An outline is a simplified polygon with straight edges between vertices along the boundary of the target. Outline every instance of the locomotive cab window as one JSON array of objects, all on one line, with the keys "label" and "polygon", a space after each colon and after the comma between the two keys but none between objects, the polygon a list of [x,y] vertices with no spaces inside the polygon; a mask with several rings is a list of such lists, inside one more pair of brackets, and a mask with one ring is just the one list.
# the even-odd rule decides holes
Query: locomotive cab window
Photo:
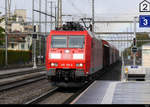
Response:
[{"label": "locomotive cab window", "polygon": [[51,46],[53,48],[84,48],[85,46],[84,47],[85,43],[85,37],[83,36],[75,36],[77,35],[73,36],[69,36],[65,35],[67,36],[63,35],[62,36],[60,35],[55,36],[57,35],[53,36],[52,35]]},{"label": "locomotive cab window", "polygon": [[84,48],[85,42],[85,37],[83,36],[69,36],[69,48]]},{"label": "locomotive cab window", "polygon": [[67,48],[67,36],[52,36],[52,39],[51,44],[52,48]]}]

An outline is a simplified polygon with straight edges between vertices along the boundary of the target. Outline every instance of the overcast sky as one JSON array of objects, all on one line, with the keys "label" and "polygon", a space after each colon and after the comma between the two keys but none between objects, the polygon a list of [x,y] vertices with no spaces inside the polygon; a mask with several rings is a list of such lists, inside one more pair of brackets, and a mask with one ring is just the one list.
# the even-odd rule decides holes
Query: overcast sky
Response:
[{"label": "overcast sky", "polygon": [[[98,20],[133,20],[133,17],[142,14],[149,14],[147,13],[139,13],[139,4],[144,0],[95,0],[95,19]],[[75,20],[76,18],[83,17],[91,17],[92,15],[91,9],[92,7],[92,0],[62,0],[63,4],[63,14],[68,15],[73,15],[73,17],[68,17],[66,18],[71,19]],[[12,1],[11,10],[13,13],[14,9],[26,9],[27,11],[28,22],[29,21],[31,21],[32,17],[32,0],[10,0]],[[132,26],[129,24],[105,24],[101,25],[97,25],[96,28],[97,31],[127,31],[128,28],[128,31],[133,31],[133,26]],[[5,4],[5,0],[0,0],[0,11],[4,13]],[[42,4],[41,2],[42,7],[42,11],[45,11],[45,0],[42,0]],[[39,0],[35,0],[35,8],[38,9],[39,7]],[[50,12],[50,3],[48,3],[48,12]],[[144,29],[138,28],[138,30],[146,31],[149,29]],[[57,0],[47,0],[49,1],[53,1],[57,4]],[[38,20],[38,14],[34,14],[36,15],[36,20]],[[44,16],[41,17],[43,17],[42,19],[44,20]],[[146,0],[149,1],[150,1],[150,0]]]},{"label": "overcast sky", "polygon": [[[95,0],[95,19],[98,20],[133,20],[133,17],[144,13],[139,13],[139,3],[143,1],[144,0]],[[72,19],[74,20],[80,17],[91,17],[92,15],[92,9],[91,11],[92,5],[92,0],[62,0],[63,4],[63,14],[68,15],[73,15],[73,17],[65,17],[67,20],[67,18],[72,20]],[[13,13],[14,9],[26,9],[27,11],[27,19],[31,21],[32,17],[32,0],[10,0],[12,1],[11,10]],[[3,13],[4,15],[5,1],[6,0],[0,0],[0,11],[4,12]],[[45,0],[40,0],[42,1],[41,6],[42,4],[42,11],[45,11]],[[35,0],[35,8],[38,9],[39,7],[39,0]],[[48,3],[48,11],[50,14],[50,3]],[[57,3],[57,0],[47,0],[49,1],[53,1],[56,3],[52,5],[58,4]],[[36,16],[36,20],[38,20],[38,13],[36,13],[35,16]],[[42,15],[43,18],[41,19],[44,19],[44,15]],[[124,27],[123,29],[125,30]]]},{"label": "overcast sky", "polygon": [[[139,3],[143,1],[144,0],[95,0],[95,10],[96,16],[97,18],[104,17],[112,17],[117,15],[118,16],[123,17],[131,15],[137,15],[139,10],[138,7]],[[90,16],[91,14],[92,0],[62,0],[63,2],[63,13],[66,14],[76,14],[80,16],[84,16],[85,15]],[[28,17],[31,17],[32,1],[33,0],[11,0],[12,2],[12,6],[11,8],[12,12],[15,8],[18,9],[27,9]],[[4,12],[5,0],[0,0],[0,10]],[[46,9],[45,8],[45,0],[42,0],[42,10]],[[38,2],[39,0],[35,0],[35,3],[37,10],[39,5]],[[56,0],[50,0],[56,2],[58,1]],[[50,2],[49,4],[49,9],[50,7]]]}]

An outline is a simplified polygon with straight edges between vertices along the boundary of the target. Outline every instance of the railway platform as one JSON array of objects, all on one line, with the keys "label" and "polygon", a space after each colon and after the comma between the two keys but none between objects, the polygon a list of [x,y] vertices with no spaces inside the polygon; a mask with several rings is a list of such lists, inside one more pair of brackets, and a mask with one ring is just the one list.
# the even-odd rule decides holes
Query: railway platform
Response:
[{"label": "railway platform", "polygon": [[71,104],[150,104],[150,81],[130,81],[126,82],[116,81],[96,81],[93,83],[83,92],[73,101],[72,100]]}]

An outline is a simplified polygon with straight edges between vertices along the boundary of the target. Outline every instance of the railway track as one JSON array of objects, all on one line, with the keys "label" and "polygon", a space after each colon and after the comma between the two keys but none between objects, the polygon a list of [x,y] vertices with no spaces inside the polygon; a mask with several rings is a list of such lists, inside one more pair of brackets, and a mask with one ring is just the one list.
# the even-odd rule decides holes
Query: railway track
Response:
[{"label": "railway track", "polygon": [[[30,85],[35,88],[35,89],[32,90],[35,90],[37,88],[42,85],[42,86],[44,90],[41,93],[40,90],[36,92],[33,93],[36,95],[31,95],[32,91],[28,93],[25,94],[28,94],[24,96],[26,96],[26,98],[22,97],[21,93],[18,95],[16,96],[15,94],[13,95],[17,97],[21,96],[20,97],[21,102],[17,102],[17,103],[22,104],[72,104],[73,101],[84,91],[99,77],[103,77],[101,76],[105,75],[105,71],[109,72],[107,71],[111,70],[109,69],[105,70],[102,70],[98,77],[83,86],[83,87],[74,91],[67,89],[63,90],[57,87],[49,87],[49,89],[44,89],[49,86],[48,84],[50,83],[46,82],[47,85],[44,85],[45,83],[44,84],[40,82],[40,80],[45,79],[44,81],[46,81],[46,77],[44,73],[44,75],[40,77],[40,76],[36,78],[36,77],[31,79],[31,78],[26,80],[25,82],[25,80],[21,82],[21,81],[17,83],[16,84],[15,82],[13,87],[11,82],[10,86],[12,87],[6,86],[5,88],[3,85],[3,89],[0,90],[0,91],[3,90],[1,91],[9,90],[7,91],[6,92],[10,93],[9,89],[12,89],[14,90],[11,90],[14,91],[16,90],[16,94],[18,92],[17,90],[20,89],[24,90],[24,87],[28,87],[29,86],[25,84],[28,84],[33,83],[37,81],[39,85],[37,86]],[[7,100],[9,103],[9,96]],[[14,103],[17,101],[11,101]],[[7,94],[10,96],[13,96],[9,94]],[[23,86],[22,88],[19,86]],[[4,92],[4,97],[5,95],[5,93]],[[70,91],[65,91],[68,90]],[[0,87],[1,89],[1,85]],[[18,87],[16,88],[14,87]],[[15,89],[13,89],[13,88],[15,88]],[[37,92],[37,96],[36,94]],[[3,96],[2,98],[4,98]]]},{"label": "railway track", "polygon": [[58,92],[56,91],[60,88],[56,87],[52,89],[45,93],[44,93],[41,95],[25,103],[26,104],[35,104],[40,102],[52,95],[56,92]]},{"label": "railway track", "polygon": [[[92,84],[95,80],[95,79],[87,83],[80,89],[78,89],[74,92],[72,92],[72,90],[67,89],[69,91],[67,92],[59,91],[63,89],[56,87],[41,95],[25,103],[26,104],[44,104],[42,103],[47,104],[69,104],[78,96]],[[102,73],[98,75],[102,75],[106,72],[102,71],[104,72],[100,72]],[[53,101],[53,99],[58,99],[55,101]],[[65,89],[62,90],[66,90],[66,87]],[[48,101],[47,99],[48,99],[49,99]],[[46,103],[46,99],[47,101]]]},{"label": "railway track", "polygon": [[[116,70],[118,69],[114,68],[113,72],[111,72],[109,71],[113,69],[112,68],[110,68],[115,66],[113,65],[109,68],[106,68],[102,70],[100,70],[100,72],[95,75],[95,79],[94,79],[91,81],[87,83],[81,88],[72,93],[71,94],[70,92],[70,97],[66,98],[68,97],[64,97],[67,96],[69,93],[65,93],[63,94],[65,95],[60,98],[57,96],[53,96],[54,97],[58,98],[57,102],[58,101],[60,100],[58,99],[64,99],[65,100],[60,103],[60,101],[59,104],[68,104],[73,104],[73,103],[76,99],[79,95],[80,96],[81,93],[88,89],[91,85],[91,84],[95,83],[93,82],[100,79],[101,76],[102,78],[101,79],[105,77],[106,76],[110,77],[109,78],[109,79],[113,79],[117,78],[115,79],[119,78],[117,76],[115,77],[113,76],[114,72],[116,75]],[[57,104],[59,103],[54,102],[56,103],[51,103],[50,101],[52,100],[49,100],[48,105],[49,103],[52,104]],[[46,97],[53,97],[51,96],[54,95],[54,93],[49,96]],[[57,92],[56,90],[55,93],[57,93]],[[43,103],[40,103],[40,104],[44,104]],[[44,103],[45,104],[46,104],[48,103]],[[112,78],[113,77],[115,78]],[[56,94],[57,95],[59,94]]]},{"label": "railway track", "polygon": [[9,81],[3,81],[5,82],[1,81],[0,88],[0,92],[5,91],[18,87],[28,84],[38,81],[45,79],[46,79],[45,73],[41,73],[41,75],[38,71],[38,74],[34,73],[33,72],[34,75],[33,76],[31,75],[29,76],[28,74],[26,77],[20,76],[18,79],[18,76],[16,80],[15,78],[14,81],[10,81],[13,80],[13,79],[14,78],[9,79]]},{"label": "railway track", "polygon": [[[41,67],[37,69],[26,69],[22,71],[12,72],[5,73],[0,75],[0,79],[8,78],[16,76],[28,74],[36,72],[38,72],[45,69],[45,67]],[[3,72],[4,72],[4,71],[3,70]]]}]

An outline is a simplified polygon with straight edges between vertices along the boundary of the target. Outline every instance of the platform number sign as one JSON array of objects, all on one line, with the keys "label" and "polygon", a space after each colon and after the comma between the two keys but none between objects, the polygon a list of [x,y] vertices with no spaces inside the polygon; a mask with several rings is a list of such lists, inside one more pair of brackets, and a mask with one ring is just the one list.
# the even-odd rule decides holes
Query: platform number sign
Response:
[{"label": "platform number sign", "polygon": [[139,27],[150,27],[150,15],[140,15],[139,18]]},{"label": "platform number sign", "polygon": [[146,0],[144,0],[144,1],[140,3],[139,7],[139,11],[142,12],[150,12],[150,2],[149,2]]}]

